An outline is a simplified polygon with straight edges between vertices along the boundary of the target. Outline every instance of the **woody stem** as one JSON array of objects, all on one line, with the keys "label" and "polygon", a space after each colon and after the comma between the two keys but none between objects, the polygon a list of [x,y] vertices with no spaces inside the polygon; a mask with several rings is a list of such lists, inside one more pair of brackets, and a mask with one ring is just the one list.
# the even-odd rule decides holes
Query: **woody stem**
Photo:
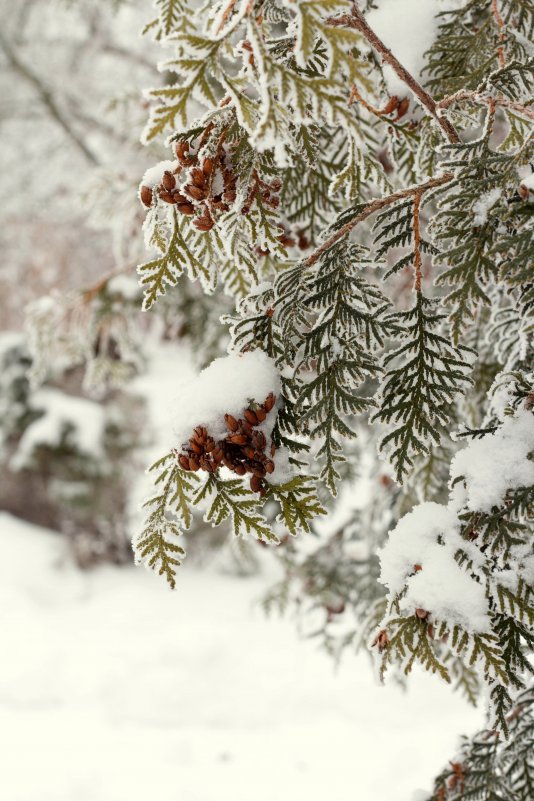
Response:
[{"label": "woody stem", "polygon": [[356,2],[353,5],[351,14],[344,15],[336,18],[331,18],[327,21],[333,25],[343,25],[354,28],[360,31],[375,50],[382,56],[383,60],[393,68],[396,73],[420,100],[422,104],[435,119],[445,134],[449,142],[455,144],[460,142],[459,135],[450,121],[440,113],[435,100],[407,70],[368,24]]},{"label": "woody stem", "polygon": [[454,178],[453,173],[446,173],[438,177],[429,180],[423,184],[407,188],[387,196],[373,200],[351,219],[346,223],[331,236],[305,260],[305,266],[311,266],[316,263],[327,250],[334,244],[345,236],[360,222],[364,220],[371,215],[385,207],[405,198],[413,196],[417,196],[421,197],[423,193],[431,189],[449,182]]},{"label": "woody stem", "polygon": [[421,245],[420,220],[420,216],[421,192],[417,192],[414,197],[413,216],[414,248],[414,270],[415,276],[414,287],[415,291],[419,293],[421,290],[422,278],[422,261],[420,245]]}]

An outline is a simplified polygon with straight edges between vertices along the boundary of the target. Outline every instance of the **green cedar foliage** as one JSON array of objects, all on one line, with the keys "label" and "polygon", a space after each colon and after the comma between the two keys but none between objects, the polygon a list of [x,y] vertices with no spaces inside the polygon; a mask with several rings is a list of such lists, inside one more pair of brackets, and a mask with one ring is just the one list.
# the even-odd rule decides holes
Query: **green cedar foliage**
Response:
[{"label": "green cedar foliage", "polygon": [[495,732],[482,731],[469,739],[465,738],[459,752],[449,763],[447,767],[436,779],[433,792],[427,801],[462,801],[466,799],[476,799],[480,801],[529,801],[534,795],[534,694],[532,684],[519,694],[508,719],[509,738],[504,740]]},{"label": "green cedar foliage", "polygon": [[395,469],[397,479],[401,481],[413,466],[413,456],[422,451],[428,454],[430,444],[439,445],[442,433],[453,415],[453,401],[456,395],[469,385],[469,366],[467,349],[455,346],[445,337],[438,332],[444,316],[435,313],[436,300],[425,298],[419,290],[415,299],[415,304],[411,309],[396,313],[395,320],[402,332],[401,344],[387,355],[384,363],[387,368],[386,379],[381,391],[382,403],[376,418],[388,424],[394,423],[393,430],[385,435],[380,443],[380,448],[390,450],[389,457]]},{"label": "green cedar foliage", "polygon": [[[262,542],[278,542],[279,538],[273,530],[274,520],[266,517],[263,510],[264,502],[238,479],[225,479],[213,474],[207,474],[204,481],[195,473],[181,469],[178,464],[174,450],[160,458],[149,469],[155,473],[156,492],[143,504],[147,512],[143,529],[133,542],[137,561],[164,576],[172,590],[176,583],[176,570],[186,553],[177,539],[192,525],[194,514],[198,507],[204,512],[203,519],[215,527],[228,520],[235,536],[252,536]],[[272,501],[279,510],[278,519],[283,528],[292,535],[310,530],[309,521],[326,512],[317,498],[315,484],[305,477],[299,476],[287,482],[269,485],[265,500]]]},{"label": "green cedar foliage", "polygon": [[[323,637],[332,644],[328,628],[335,607],[353,611],[359,622],[345,644],[372,640],[385,666],[406,674],[416,662],[461,688],[472,702],[482,681],[491,695],[492,724],[506,732],[515,695],[526,685],[532,647],[531,590],[527,563],[531,549],[532,487],[514,485],[490,510],[462,507],[450,542],[465,543],[453,553],[458,567],[487,594],[489,627],[481,632],[425,609],[418,615],[402,606],[406,591],[384,600],[374,547],[388,541],[387,530],[422,500],[448,504],[448,464],[465,441],[493,435],[504,423],[495,406],[504,386],[510,416],[532,407],[533,322],[532,235],[532,61],[527,45],[534,23],[531,0],[468,0],[462,7],[438,15],[435,40],[425,56],[420,80],[399,68],[365,20],[371,4],[332,0],[210,1],[196,14],[180,2],[157,1],[158,16],[148,29],[174,49],[165,66],[170,83],[149,91],[150,114],[143,140],[167,142],[171,164],[156,166],[139,192],[146,209],[145,238],[153,257],[139,269],[147,309],[180,300],[186,280],[211,296],[205,334],[217,353],[216,308],[221,310],[220,342],[229,329],[232,352],[263,350],[277,366],[281,388],[272,435],[276,461],[288,470],[279,484],[267,480],[260,495],[224,472],[190,474],[178,468],[173,450],[154,470],[160,476],[136,550],[139,560],[164,573],[172,586],[182,555],[175,536],[187,529],[197,506],[212,525],[229,524],[235,533],[282,545],[289,577],[272,599],[287,604],[296,575],[303,577],[304,597],[328,610]],[[316,529],[314,520],[363,464],[380,488],[369,496],[369,554],[347,573],[340,569],[353,538],[342,535],[316,557],[302,559],[291,535]],[[384,61],[405,81],[406,91],[390,96]],[[521,570],[521,582],[502,581],[503,570]],[[373,459],[378,449],[385,465]]]},{"label": "green cedar foliage", "polygon": [[[411,566],[405,576],[405,587],[399,592],[389,593],[387,609],[374,642],[380,655],[382,675],[394,663],[408,674],[416,662],[450,682],[452,678],[447,659],[451,652],[467,666],[477,668],[488,686],[492,727],[508,733],[508,717],[518,690],[523,690],[533,671],[529,657],[534,645],[534,596],[531,581],[532,527],[524,521],[532,521],[534,510],[534,483],[522,484],[521,475],[531,475],[529,459],[520,453],[520,442],[506,436],[484,453],[488,459],[500,454],[505,465],[512,458],[517,466],[522,462],[527,473],[521,471],[517,479],[510,479],[505,472],[502,501],[493,496],[489,511],[479,494],[477,504],[469,499],[470,486],[477,478],[452,475],[451,484],[453,490],[448,508],[457,514],[460,539],[455,539],[454,524],[448,532],[446,523],[438,541],[443,547],[467,573],[475,584],[483,587],[487,605],[488,624],[478,630],[458,621],[453,611],[448,618],[432,614],[426,609],[407,609],[404,600],[409,584],[419,569],[424,576],[426,565],[424,551],[420,565]],[[509,415],[504,421],[481,432],[470,432],[471,441],[475,446],[480,437],[495,438],[510,419],[520,419]],[[520,406],[515,415],[522,415],[534,443],[532,413]],[[454,496],[459,486],[465,487],[465,495]],[[439,515],[439,507],[435,507],[434,515]],[[442,506],[444,518],[447,510]]]}]

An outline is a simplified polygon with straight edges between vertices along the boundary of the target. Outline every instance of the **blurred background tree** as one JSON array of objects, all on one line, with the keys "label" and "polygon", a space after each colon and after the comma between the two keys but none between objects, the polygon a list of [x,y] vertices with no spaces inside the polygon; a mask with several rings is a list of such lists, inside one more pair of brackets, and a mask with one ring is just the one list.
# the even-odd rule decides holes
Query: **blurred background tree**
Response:
[{"label": "blurred background tree", "polygon": [[148,349],[165,340],[169,359],[180,361],[179,349],[172,351],[172,342],[193,342],[198,365],[204,363],[224,346],[224,338],[206,336],[206,321],[221,309],[189,283],[150,318],[141,312],[135,269],[145,250],[139,231],[144,216],[136,196],[139,178],[149,163],[162,157],[164,148],[155,142],[148,150],[139,143],[148,108],[141,89],[170,79],[157,73],[157,48],[149,37],[140,37],[148,11],[143,0],[100,0],[89,5],[68,0],[23,0],[0,9],[0,128],[2,135],[0,170],[5,211],[0,240],[3,256],[0,271],[0,508],[32,521],[62,531],[71,540],[78,563],[86,567],[102,560],[131,564],[131,528],[143,490],[138,487],[146,462],[144,451],[156,437],[149,398],[134,381],[146,372]]}]

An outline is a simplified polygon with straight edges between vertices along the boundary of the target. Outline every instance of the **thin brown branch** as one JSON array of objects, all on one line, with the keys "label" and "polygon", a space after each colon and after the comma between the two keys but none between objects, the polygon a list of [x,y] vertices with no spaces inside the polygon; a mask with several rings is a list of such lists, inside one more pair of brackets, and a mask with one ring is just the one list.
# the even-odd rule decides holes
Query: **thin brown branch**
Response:
[{"label": "thin brown branch", "polygon": [[307,258],[304,263],[308,266],[315,264],[330,247],[345,236],[359,223],[383,208],[405,198],[415,196],[421,197],[426,191],[449,182],[454,178],[453,173],[446,173],[438,177],[433,178],[422,184],[406,188],[390,195],[373,200],[360,212],[351,220],[344,225],[330,237]]},{"label": "thin brown branch", "polygon": [[440,100],[437,104],[438,108],[445,109],[458,102],[465,100],[478,104],[485,105],[490,105],[492,102],[504,108],[508,108],[529,119],[534,121],[534,109],[517,102],[509,100],[501,96],[497,100],[488,95],[482,95],[475,91],[465,90],[460,90],[454,94]]},{"label": "thin brown branch", "polygon": [[414,272],[415,276],[414,285],[415,292],[421,292],[422,276],[421,236],[420,227],[420,208],[422,193],[418,192],[414,195],[413,218],[414,246]]},{"label": "thin brown branch", "polygon": [[420,100],[422,104],[436,120],[448,139],[452,143],[459,143],[460,139],[456,130],[450,121],[440,113],[436,101],[406,69],[368,24],[363,14],[355,2],[351,14],[343,15],[339,17],[331,18],[327,21],[332,25],[352,27],[360,31],[375,50],[382,56],[383,60],[393,68],[396,73]]},{"label": "thin brown branch", "polygon": [[498,0],[492,0],[491,7],[493,16],[495,20],[498,30],[499,42],[498,53],[499,65],[500,69],[504,69],[506,60],[504,44],[505,40],[505,23],[499,8]]},{"label": "thin brown branch", "polygon": [[381,118],[385,116],[386,112],[377,108],[367,101],[360,93],[355,84],[354,84],[351,89],[349,100],[349,106],[356,100],[368,111],[376,116]]},{"label": "thin brown branch", "polygon": [[355,84],[353,84],[349,98],[349,106],[356,100],[368,111],[381,119],[389,117],[392,113],[397,112],[397,117],[393,120],[390,118],[389,122],[395,122],[401,119],[408,110],[409,102],[408,98],[401,99],[396,95],[392,95],[383,109],[379,109],[373,105],[362,96]]}]

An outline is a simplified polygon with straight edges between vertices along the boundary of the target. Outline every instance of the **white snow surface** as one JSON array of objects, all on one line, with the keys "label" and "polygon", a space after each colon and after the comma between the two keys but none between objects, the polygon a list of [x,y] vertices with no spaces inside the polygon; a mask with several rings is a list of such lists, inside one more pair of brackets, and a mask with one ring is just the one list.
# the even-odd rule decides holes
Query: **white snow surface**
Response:
[{"label": "white snow surface", "polygon": [[163,160],[148,168],[145,172],[141,181],[140,186],[145,186],[151,188],[160,184],[163,177],[164,172],[167,171],[173,172],[178,166],[178,162],[170,160]]},{"label": "white snow surface", "polygon": [[534,416],[530,410],[519,409],[514,416],[507,416],[498,430],[479,439],[472,440],[466,447],[455,454],[451,463],[451,480],[463,475],[465,482],[457,482],[451,493],[451,502],[455,509],[465,508],[471,511],[489,512],[493,506],[502,504],[507,491],[534,484],[534,462],[527,457],[534,451]]},{"label": "white snow surface", "polygon": [[[183,386],[178,402],[178,406],[174,425],[176,438],[179,445],[188,440],[196,426],[202,425],[217,439],[223,437],[227,431],[224,419],[225,412],[239,418],[251,399],[261,404],[272,391],[277,397],[280,389],[279,376],[273,361],[262,351],[256,350],[238,354],[232,354],[216,359],[196,377]],[[275,416],[274,412],[269,414],[262,428],[266,434],[270,433]]]},{"label": "white snow surface", "polygon": [[[436,36],[438,24],[436,16],[443,8],[442,4],[432,0],[379,0],[378,7],[367,14],[367,20],[372,28],[403,65],[417,80],[421,80],[421,71],[424,65],[424,54],[431,46]],[[388,64],[384,66],[384,75],[390,94],[405,97],[413,93]]]},{"label": "white snow surface", "polygon": [[530,172],[530,173],[524,176],[521,180],[521,185],[528,189],[530,192],[534,192],[534,172]]},{"label": "white snow surface", "polygon": [[[381,582],[388,587],[393,599],[406,587],[406,592],[401,601],[401,608],[409,613],[420,607],[431,612],[439,619],[461,625],[466,631],[481,632],[489,630],[488,608],[484,585],[456,562],[455,555],[460,548],[468,554],[475,574],[484,562],[484,556],[477,546],[461,537],[458,514],[463,511],[490,512],[492,507],[502,505],[507,491],[534,484],[534,462],[529,457],[534,451],[534,414],[521,407],[514,415],[503,415],[502,423],[496,432],[471,441],[452,458],[450,473],[452,484],[456,478],[463,477],[452,486],[448,506],[431,502],[421,503],[399,520],[379,554],[381,565]],[[532,564],[525,561],[522,570],[530,576]],[[497,405],[504,403],[506,393],[502,392]],[[504,582],[511,578],[503,575]]]},{"label": "white snow surface", "polygon": [[42,413],[40,417],[26,428],[20,440],[16,451],[10,462],[11,469],[20,470],[31,462],[34,451],[40,446],[56,447],[60,445],[65,432],[69,431],[69,440],[83,454],[98,459],[102,457],[102,449],[105,430],[105,415],[103,406],[91,400],[68,395],[54,388],[44,387],[32,394],[32,407],[37,411]]},{"label": "white snow surface", "polygon": [[[0,513],[0,608],[3,656],[0,665],[0,799],[15,801],[211,801],[409,801],[417,787],[430,787],[433,778],[455,752],[459,732],[471,733],[482,725],[482,713],[472,709],[444,683],[417,670],[406,694],[393,684],[383,688],[375,684],[367,657],[347,655],[338,670],[313,640],[298,640],[293,620],[265,617],[255,601],[276,576],[238,578],[199,568],[190,563],[182,568],[176,593],[171,593],[145,571],[107,566],[85,574],[70,564],[62,537]],[[272,574],[267,551],[261,550],[262,561]]]},{"label": "white snow surface", "polygon": [[401,608],[409,613],[421,608],[431,612],[437,619],[459,624],[467,631],[488,631],[487,601],[483,585],[475,582],[453,557],[458,547],[470,548],[459,536],[460,524],[455,512],[448,507],[434,502],[425,502],[417,506],[409,513],[404,515],[390,534],[387,542],[379,553],[381,565],[381,580],[395,597],[406,585],[407,591],[401,602]]}]

